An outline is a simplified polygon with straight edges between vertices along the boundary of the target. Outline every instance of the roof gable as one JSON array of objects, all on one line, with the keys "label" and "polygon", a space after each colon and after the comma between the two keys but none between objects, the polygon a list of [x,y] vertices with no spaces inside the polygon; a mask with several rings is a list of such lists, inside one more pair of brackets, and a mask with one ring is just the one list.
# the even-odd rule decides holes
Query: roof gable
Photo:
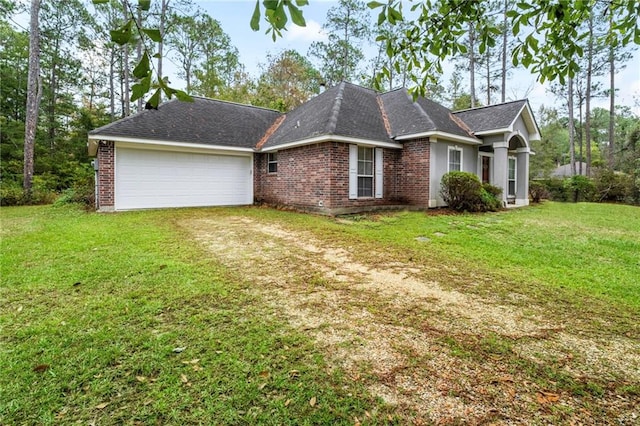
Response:
[{"label": "roof gable", "polygon": [[89,138],[116,137],[178,142],[246,148],[253,148],[274,122],[282,114],[277,111],[245,105],[193,96],[194,102],[185,102],[174,100],[161,104],[157,110],[145,110],[89,132]]},{"label": "roof gable", "polygon": [[453,114],[464,121],[476,135],[494,131],[504,131],[511,128],[518,117],[528,105],[528,100],[520,100],[510,102],[453,112]]},{"label": "roof gable", "polygon": [[424,97],[417,97],[416,102],[404,87],[380,95],[389,119],[393,138],[432,132],[441,132],[466,138],[476,138],[452,114],[449,109]]},{"label": "roof gable", "polygon": [[348,83],[343,82],[318,95],[286,114],[286,118],[278,128],[269,138],[262,148],[272,148],[277,146],[329,135],[383,142],[391,142],[377,100],[377,93],[372,90]]}]

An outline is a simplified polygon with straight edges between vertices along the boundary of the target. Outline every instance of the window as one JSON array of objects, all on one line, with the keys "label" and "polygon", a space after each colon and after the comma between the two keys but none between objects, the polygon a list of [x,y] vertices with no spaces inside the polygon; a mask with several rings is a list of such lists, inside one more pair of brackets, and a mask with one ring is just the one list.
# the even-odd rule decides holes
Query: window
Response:
[{"label": "window", "polygon": [[516,157],[509,157],[508,160],[508,196],[516,197]]},{"label": "window", "polygon": [[373,168],[374,160],[374,149],[367,147],[358,147],[358,164],[357,168],[358,184],[358,197],[373,197],[374,166]]},{"label": "window", "polygon": [[274,153],[269,153],[267,154],[268,156],[267,160],[268,164],[268,173],[277,173],[277,152],[272,152]]},{"label": "window", "polygon": [[449,172],[454,171],[462,171],[462,149],[457,147],[449,147],[449,152],[448,170]]}]

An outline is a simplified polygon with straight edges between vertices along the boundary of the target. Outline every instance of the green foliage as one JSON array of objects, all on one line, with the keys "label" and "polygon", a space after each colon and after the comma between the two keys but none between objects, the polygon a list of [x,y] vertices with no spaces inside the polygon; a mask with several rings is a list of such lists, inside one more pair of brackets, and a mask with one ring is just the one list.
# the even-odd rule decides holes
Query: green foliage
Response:
[{"label": "green foliage", "polygon": [[[418,65],[422,72],[421,77],[414,76],[414,82],[417,86],[415,94],[424,95],[426,86],[434,82],[434,75],[441,75],[443,71],[442,62],[467,51],[463,38],[469,22],[479,22],[488,14],[489,2],[473,1],[426,0],[413,5],[411,9],[411,19],[407,19],[403,13],[401,0],[389,0],[385,3],[374,1],[368,4],[371,8],[380,9],[378,23],[388,22],[392,24],[404,21],[410,23],[410,28],[398,37],[381,35],[378,40],[385,43],[389,58],[403,55],[396,62],[412,62]],[[512,51],[512,62],[517,65],[521,64],[538,76],[540,82],[558,80],[563,84],[568,76],[574,77],[579,69],[579,58],[585,54],[580,42],[588,35],[588,31],[582,24],[586,22],[594,5],[593,1],[572,0],[560,2],[537,1],[512,3],[509,13],[508,31],[517,38]],[[607,13],[614,15],[614,25],[608,37],[623,46],[633,43],[640,44],[640,9],[635,2],[608,2]],[[482,25],[477,26],[477,37],[480,42],[479,53],[493,45],[496,35],[503,33],[499,23],[484,20]],[[378,83],[390,70],[386,66],[378,75]],[[530,32],[522,35],[525,30]]]},{"label": "green foliage", "polygon": [[41,179],[34,179],[33,186],[30,192],[25,192],[20,182],[9,180],[2,180],[0,183],[0,206],[42,205],[47,204],[52,204],[57,198],[57,193],[47,187],[47,184]]},{"label": "green foliage", "polygon": [[487,184],[483,185],[475,174],[467,172],[462,172],[456,171],[445,174],[442,179],[440,194],[447,205],[452,209],[458,211],[478,212],[487,211],[496,211],[500,209],[502,204],[500,196],[502,192],[500,188]]},{"label": "green foliage", "polygon": [[618,202],[624,202],[631,197],[633,185],[633,177],[623,173],[618,173],[612,170],[602,168],[597,170],[593,177],[595,196],[595,201]]},{"label": "green foliage", "polygon": [[[308,5],[308,0],[266,0],[262,2],[264,10],[265,19],[269,26],[265,34],[271,33],[273,41],[282,36],[282,31],[286,29],[286,25],[288,21],[287,12],[295,25],[304,27],[306,24],[302,11],[298,8]],[[260,30],[261,9],[260,0],[256,0],[256,5],[250,22],[251,30],[256,31]]]},{"label": "green foliage", "polygon": [[568,178],[564,180],[563,185],[568,194],[568,196],[573,202],[588,201],[592,201],[595,193],[595,187],[593,181],[585,176],[577,175]]},{"label": "green foliage", "polygon": [[539,181],[530,181],[529,186],[529,193],[532,203],[540,203],[542,199],[549,197],[549,194],[545,185],[545,184]]}]

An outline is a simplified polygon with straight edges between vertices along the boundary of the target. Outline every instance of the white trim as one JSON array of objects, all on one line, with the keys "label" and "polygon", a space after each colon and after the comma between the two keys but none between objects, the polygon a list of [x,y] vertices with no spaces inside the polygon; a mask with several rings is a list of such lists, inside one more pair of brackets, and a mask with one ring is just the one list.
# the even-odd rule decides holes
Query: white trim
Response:
[{"label": "white trim", "polygon": [[350,144],[356,144],[360,146],[390,148],[399,149],[403,148],[402,144],[390,142],[374,141],[357,138],[332,135],[324,135],[316,137],[278,145],[262,149],[261,152],[267,152],[297,147],[307,145],[328,142],[338,142]]},{"label": "white trim", "polygon": [[383,198],[383,178],[384,165],[383,148],[375,148],[374,151],[374,197],[378,199]]},{"label": "white trim", "polygon": [[474,132],[474,134],[480,136],[497,134],[514,132],[513,131],[513,123],[510,127],[498,129],[494,129],[482,131]]},{"label": "white trim", "polygon": [[434,208],[438,207],[438,203],[437,199],[429,199],[428,203],[428,207],[430,208]]},{"label": "white trim", "polygon": [[349,178],[349,187],[348,189],[349,199],[358,199],[358,191],[357,193],[358,185],[357,173],[358,161],[358,146],[354,144],[349,144],[349,162],[348,166]]},{"label": "white trim", "polygon": [[456,171],[464,171],[463,164],[463,150],[462,148],[455,145],[451,146],[448,146],[447,167],[447,171],[449,172],[453,171],[450,169],[451,161],[451,153],[452,151],[456,151],[460,152],[460,169],[458,170],[453,170]]},{"label": "white trim", "polygon": [[[507,197],[516,196],[517,196],[518,189],[517,185],[518,181],[517,176],[517,168],[518,170],[517,161],[517,157],[515,156],[508,156],[507,159]],[[514,193],[512,194],[509,193],[509,184],[512,179],[509,178],[509,166],[510,160],[514,160]]]},{"label": "white trim", "polygon": [[492,144],[492,146],[494,149],[498,148],[504,148],[508,149],[509,145],[508,142],[496,142]]},{"label": "white trim", "polygon": [[447,140],[474,145],[482,145],[482,142],[476,138],[454,135],[449,133],[438,131],[430,131],[414,134],[403,135],[393,138],[398,141],[403,140],[415,139],[429,137],[431,140],[431,137],[441,138]]},{"label": "white trim", "polygon": [[528,153],[533,154],[530,149],[529,147],[520,147],[522,148],[517,148],[516,151],[518,153]]},{"label": "white trim", "polygon": [[114,145],[117,148],[124,148],[144,150],[167,151],[190,153],[215,154],[220,155],[245,156],[249,157],[254,155],[254,151],[248,151],[230,150],[223,147],[207,147],[195,144],[184,145],[160,144],[141,144],[133,142],[115,142]]},{"label": "white trim", "polygon": [[210,145],[197,143],[174,141],[154,140],[148,139],[99,135],[91,135],[89,141],[98,141],[103,140],[117,142],[124,142],[129,144],[142,145],[148,145],[196,149],[208,151],[212,150],[240,152],[253,153],[255,149],[251,148],[237,147],[217,145]]},{"label": "white trim", "polygon": [[[518,131],[511,132],[505,139],[508,146],[511,139],[516,136],[520,136],[518,137],[523,140],[527,148],[529,147],[529,143],[526,137],[518,130]],[[522,147],[520,148],[516,148],[516,150],[521,149]]]}]

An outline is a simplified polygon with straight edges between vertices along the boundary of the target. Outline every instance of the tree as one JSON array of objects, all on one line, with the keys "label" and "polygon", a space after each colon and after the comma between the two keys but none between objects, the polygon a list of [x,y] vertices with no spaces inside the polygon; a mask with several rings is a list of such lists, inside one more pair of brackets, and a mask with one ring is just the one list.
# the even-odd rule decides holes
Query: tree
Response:
[{"label": "tree", "polygon": [[328,34],[328,42],[313,42],[309,50],[309,54],[319,59],[320,63],[320,68],[328,86],[332,86],[342,81],[348,81],[355,78],[357,69],[360,63],[365,57],[360,45],[363,41],[368,39],[371,33],[368,10],[364,2],[357,0],[340,0],[339,5],[330,9],[327,14],[327,22],[324,27]]},{"label": "tree", "polygon": [[256,98],[254,104],[286,112],[300,105],[319,92],[319,87],[321,80],[321,75],[306,58],[294,50],[286,50],[275,56],[271,55],[267,56],[268,63],[258,81]]},{"label": "tree", "polygon": [[30,23],[29,48],[29,66],[26,115],[24,150],[24,174],[23,187],[28,196],[31,192],[33,179],[34,167],[34,154],[36,130],[38,119],[39,106],[42,92],[42,86],[39,74],[40,70],[40,39],[39,24],[40,0],[31,0]]},{"label": "tree", "polygon": [[[587,30],[580,26],[586,22],[596,1],[571,0],[561,2],[537,1],[517,2],[508,13],[510,33],[518,37],[512,52],[512,62],[516,65],[521,63],[537,75],[540,82],[559,80],[563,85],[569,76],[573,78],[579,69],[578,59],[583,56],[584,50],[580,44],[587,34]],[[437,75],[442,74],[442,61],[465,51],[461,38],[468,23],[478,16],[485,16],[487,12],[487,2],[471,1],[425,0],[412,8],[417,17],[410,20],[411,28],[399,37],[390,37],[385,40],[390,58],[400,52],[404,61],[413,61],[421,66],[424,76],[415,80],[418,94],[423,95],[428,83]],[[607,2],[607,13],[615,17],[614,31],[622,46],[633,42],[640,45],[640,7],[637,2]],[[380,10],[378,23],[387,21],[392,24],[405,21],[400,0],[389,0],[384,3],[376,1],[369,2],[370,7]],[[495,45],[494,37],[502,33],[496,22],[476,27],[479,44],[479,53],[483,54],[487,48]],[[521,38],[521,30],[529,33]],[[389,70],[383,69],[380,78]]]}]

